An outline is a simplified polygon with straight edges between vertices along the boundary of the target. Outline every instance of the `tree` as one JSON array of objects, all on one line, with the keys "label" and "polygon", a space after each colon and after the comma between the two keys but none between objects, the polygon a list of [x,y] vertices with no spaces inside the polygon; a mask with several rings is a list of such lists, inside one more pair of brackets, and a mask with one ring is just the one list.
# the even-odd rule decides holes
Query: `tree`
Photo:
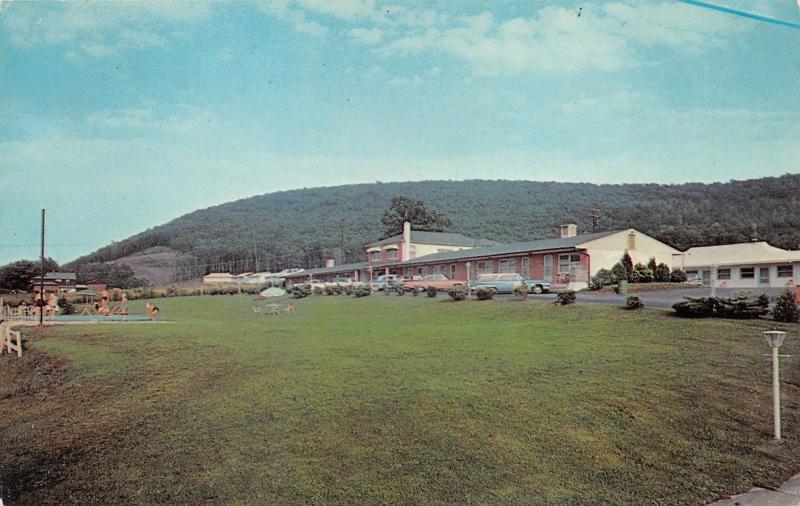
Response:
[{"label": "tree", "polygon": [[687,281],[687,275],[681,268],[677,268],[671,272],[670,277],[670,282],[681,283]]},{"label": "tree", "polygon": [[671,275],[670,269],[668,265],[664,263],[659,263],[654,271],[655,275],[655,280],[658,282],[669,282]]},{"label": "tree", "polygon": [[651,257],[648,262],[647,266],[651,271],[651,272],[655,274],[657,270],[657,263],[655,257]]},{"label": "tree", "polygon": [[384,227],[384,232],[386,236],[390,236],[402,233],[403,227],[403,223],[407,221],[411,223],[413,227],[419,230],[433,231],[440,232],[452,226],[452,221],[447,215],[436,210],[427,210],[422,199],[416,199],[403,196],[394,196],[392,200],[390,207],[384,211],[381,221]]},{"label": "tree", "polygon": [[630,281],[634,283],[648,283],[653,281],[653,273],[648,267],[641,263],[637,263],[634,267],[630,279]]},{"label": "tree", "polygon": [[94,263],[90,263],[80,266],[77,274],[78,282],[84,284],[105,284],[111,287],[125,289],[145,286],[149,283],[145,280],[135,277],[133,269],[128,264]]},{"label": "tree", "polygon": [[634,267],[632,259],[628,251],[626,250],[623,255],[620,261],[623,265],[625,268],[626,272],[630,275],[633,271]]},{"label": "tree", "polygon": [[784,322],[796,322],[800,321],[800,307],[795,300],[795,295],[789,290],[787,290],[776,299],[774,307],[772,310],[774,320]]},{"label": "tree", "polygon": [[[26,260],[19,260],[0,267],[0,288],[8,290],[28,291],[31,287],[31,280],[41,275],[41,263],[36,261]],[[57,262],[51,258],[45,258],[45,272],[59,271],[59,267]]]}]

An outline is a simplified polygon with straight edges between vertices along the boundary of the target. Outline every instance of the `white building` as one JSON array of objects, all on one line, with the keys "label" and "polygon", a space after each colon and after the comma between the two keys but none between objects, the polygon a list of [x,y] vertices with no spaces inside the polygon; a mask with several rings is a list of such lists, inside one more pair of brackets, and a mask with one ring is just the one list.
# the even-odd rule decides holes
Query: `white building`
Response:
[{"label": "white building", "polygon": [[676,257],[673,266],[684,269],[688,276],[699,276],[707,286],[713,284],[721,288],[777,288],[794,287],[800,283],[800,251],[786,250],[772,246],[763,241],[691,248]]}]

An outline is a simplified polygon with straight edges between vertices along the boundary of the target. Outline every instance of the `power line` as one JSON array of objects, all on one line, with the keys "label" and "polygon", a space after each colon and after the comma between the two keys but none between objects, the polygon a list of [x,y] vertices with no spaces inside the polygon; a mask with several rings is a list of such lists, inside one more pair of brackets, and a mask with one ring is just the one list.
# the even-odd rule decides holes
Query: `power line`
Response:
[{"label": "power line", "polygon": [[800,24],[797,23],[769,17],[713,3],[699,0],[677,0],[680,2],[699,7],[726,13],[754,20],[786,27],[791,28],[800,29]]}]

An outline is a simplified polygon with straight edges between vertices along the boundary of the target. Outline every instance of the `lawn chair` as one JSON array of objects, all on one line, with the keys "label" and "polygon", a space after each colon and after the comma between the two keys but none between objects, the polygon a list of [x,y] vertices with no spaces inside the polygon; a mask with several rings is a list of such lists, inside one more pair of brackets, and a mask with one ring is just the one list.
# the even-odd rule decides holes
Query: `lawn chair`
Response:
[{"label": "lawn chair", "polygon": [[268,315],[278,315],[281,313],[280,309],[280,305],[276,304],[270,304],[267,306],[268,310]]},{"label": "lawn chair", "polygon": [[294,305],[290,302],[291,303],[288,303],[284,311],[285,313],[289,314],[293,314],[295,311]]},{"label": "lawn chair", "polygon": [[259,314],[263,315],[264,313],[264,309],[260,307],[253,305],[251,306],[254,314]]}]

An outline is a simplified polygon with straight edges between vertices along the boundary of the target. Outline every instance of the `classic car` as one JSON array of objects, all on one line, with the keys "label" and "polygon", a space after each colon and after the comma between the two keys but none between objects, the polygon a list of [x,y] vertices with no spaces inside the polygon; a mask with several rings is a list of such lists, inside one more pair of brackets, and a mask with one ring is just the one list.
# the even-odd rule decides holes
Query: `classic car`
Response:
[{"label": "classic car", "polygon": [[465,282],[457,280],[452,280],[443,274],[432,274],[423,276],[419,279],[407,279],[403,282],[403,286],[408,290],[414,290],[421,291],[425,290],[430,286],[434,287],[438,290],[449,290],[455,285],[463,285]]}]

